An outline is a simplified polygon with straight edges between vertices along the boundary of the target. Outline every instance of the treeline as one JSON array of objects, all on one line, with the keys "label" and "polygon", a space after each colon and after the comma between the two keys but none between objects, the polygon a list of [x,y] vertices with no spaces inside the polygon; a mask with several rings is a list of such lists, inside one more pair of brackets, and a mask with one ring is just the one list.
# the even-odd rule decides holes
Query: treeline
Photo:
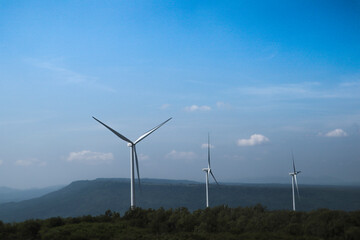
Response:
[{"label": "treeline", "polygon": [[272,239],[276,240],[287,239],[315,240],[319,239],[336,240],[360,240],[360,211],[347,212],[324,209],[308,212],[295,212],[284,210],[269,211],[261,205],[250,207],[230,208],[226,206],[221,206],[198,210],[191,212],[184,208],[166,210],[162,208],[156,210],[152,209],[147,210],[139,208],[127,211],[122,217],[119,213],[108,210],[103,215],[95,216],[71,217],[67,218],[55,217],[44,220],[29,220],[18,223],[4,223],[0,221],[0,240],[34,240],[38,239],[45,240],[95,240],[152,239],[192,239],[196,240],[207,239]]}]

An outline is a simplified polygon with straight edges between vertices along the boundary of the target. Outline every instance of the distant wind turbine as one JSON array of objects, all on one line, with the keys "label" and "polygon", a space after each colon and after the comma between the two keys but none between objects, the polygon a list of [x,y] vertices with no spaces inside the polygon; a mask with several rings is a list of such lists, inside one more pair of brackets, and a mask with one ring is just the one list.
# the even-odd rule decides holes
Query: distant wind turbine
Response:
[{"label": "distant wind turbine", "polygon": [[298,197],[300,199],[299,191],[298,186],[297,179],[296,175],[302,172],[300,171],[296,171],[295,165],[293,151],[292,153],[293,168],[293,172],[289,173],[289,174],[292,178],[292,191],[293,207],[293,211],[296,211],[295,204],[295,194],[294,183],[295,183],[297,191]]},{"label": "distant wind turbine", "polygon": [[207,168],[203,168],[202,171],[204,171],[206,174],[206,207],[209,207],[209,174],[211,174],[211,175],[217,184],[219,185],[213,173],[212,172],[210,162],[210,138],[208,134],[208,166]]},{"label": "distant wind turbine", "polygon": [[130,191],[131,199],[131,209],[135,209],[135,193],[134,178],[135,180],[134,173],[134,160],[135,158],[137,174],[139,183],[139,187],[140,185],[140,180],[139,167],[137,154],[136,149],[136,144],[138,143],[149,135],[155,131],[167,122],[171,120],[172,118],[167,119],[167,120],[155,127],[148,131],[142,135],[135,141],[133,142],[113,129],[94,117],[93,116],[94,119],[107,128],[116,135],[123,140],[127,142],[128,142],[127,146],[130,147],[130,163],[131,187]]}]

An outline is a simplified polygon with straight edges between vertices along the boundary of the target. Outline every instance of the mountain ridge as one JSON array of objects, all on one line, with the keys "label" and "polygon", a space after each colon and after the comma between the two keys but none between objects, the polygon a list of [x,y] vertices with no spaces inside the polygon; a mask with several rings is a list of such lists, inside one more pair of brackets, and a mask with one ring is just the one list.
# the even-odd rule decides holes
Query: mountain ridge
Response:
[{"label": "mountain ridge", "polygon": [[65,186],[63,186],[57,185],[59,186],[52,186],[41,188],[20,189],[13,188],[1,186],[0,189],[0,205],[1,203],[12,202],[17,202],[34,198],[42,196],[46,194],[57,190]]},{"label": "mountain ridge", "polygon": [[[60,189],[37,198],[16,202],[0,204],[0,220],[7,222],[18,221],[35,218],[47,218],[59,216],[64,217],[72,217],[86,215],[99,215],[110,209],[117,212],[123,213],[129,209],[130,200],[129,187],[130,189],[129,179],[123,178],[113,178],[109,179],[101,178],[93,180],[83,180],[75,181]],[[186,207],[191,211],[205,207],[205,184],[186,180],[150,179],[142,179],[142,191],[140,192],[136,184],[136,205],[143,208],[171,208]],[[222,184],[218,186],[211,184],[210,189],[210,206],[227,205],[231,207],[242,206],[252,206],[259,203],[270,209],[291,209],[291,185],[280,185],[264,184],[242,185]],[[308,211],[320,208],[325,208],[350,211],[360,209],[360,187],[318,186],[300,185],[301,201],[297,203],[297,210]]]}]

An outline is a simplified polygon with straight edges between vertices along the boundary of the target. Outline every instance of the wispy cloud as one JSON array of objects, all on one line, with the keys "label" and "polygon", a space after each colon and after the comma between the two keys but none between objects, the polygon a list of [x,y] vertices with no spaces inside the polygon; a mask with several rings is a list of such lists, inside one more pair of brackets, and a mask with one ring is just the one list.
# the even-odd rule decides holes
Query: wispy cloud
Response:
[{"label": "wispy cloud", "polygon": [[165,110],[169,108],[170,108],[171,105],[169,104],[165,104],[161,105],[160,109]]},{"label": "wispy cloud", "polygon": [[237,145],[242,147],[247,146],[253,146],[263,144],[270,141],[268,138],[260,134],[252,134],[249,139],[240,139],[237,141]]},{"label": "wispy cloud", "polygon": [[147,155],[140,153],[138,157],[140,161],[145,161],[150,159],[151,158]]},{"label": "wispy cloud", "polygon": [[347,87],[345,88],[350,87],[360,87],[360,81],[353,81],[351,82],[344,82],[339,85],[342,87]]},{"label": "wispy cloud", "polygon": [[340,87],[360,87],[360,72],[357,73],[347,74],[341,77],[342,83],[341,82]]},{"label": "wispy cloud", "polygon": [[24,159],[15,161],[15,165],[18,166],[22,167],[37,166],[45,166],[48,164],[44,161],[41,161],[35,158],[31,158],[27,159]]},{"label": "wispy cloud", "polygon": [[[201,146],[202,149],[207,149],[209,145],[208,143],[203,143]],[[210,148],[214,148],[214,145],[210,144]]]},{"label": "wispy cloud", "polygon": [[193,105],[185,107],[185,111],[191,112],[200,111],[210,111],[211,109],[211,107],[206,105],[200,106],[196,105]]},{"label": "wispy cloud", "polygon": [[58,74],[62,77],[62,79],[68,83],[83,83],[89,81],[89,77],[86,76],[75,72],[65,68],[56,66],[54,64],[47,62],[33,62],[35,63],[34,65],[40,68],[44,69],[49,70]]},{"label": "wispy cloud", "polygon": [[330,131],[324,135],[327,137],[344,137],[349,135],[343,130],[341,129],[336,129],[331,131]]},{"label": "wispy cloud", "polygon": [[24,125],[37,123],[45,121],[51,119],[53,119],[53,116],[49,115],[51,116],[39,116],[35,118],[24,118],[20,119],[16,118],[16,119],[14,118],[7,120],[2,119],[0,122],[0,126],[11,125]]},{"label": "wispy cloud", "polygon": [[337,85],[331,88],[324,85],[318,82],[303,82],[305,83],[289,84],[282,84],[265,86],[242,87],[237,90],[242,94],[266,97],[291,98],[300,98],[304,99],[309,98],[359,98],[358,90],[360,90],[360,82],[345,82]]},{"label": "wispy cloud", "polygon": [[231,105],[227,103],[220,101],[219,100],[216,104],[216,107],[219,109],[230,109],[231,107]]},{"label": "wispy cloud", "polygon": [[56,79],[66,84],[74,84],[91,86],[92,87],[103,90],[103,91],[116,92],[113,88],[98,83],[94,77],[90,77],[86,75],[76,72],[64,67],[59,66],[49,61],[41,61],[37,59],[33,59],[29,58],[25,61],[32,65],[39,68],[47,70],[54,74]]},{"label": "wispy cloud", "polygon": [[0,160],[0,166],[3,165],[3,160]]},{"label": "wispy cloud", "polygon": [[320,84],[316,82],[311,82],[313,83],[291,84],[285,84],[277,85],[265,86],[247,87],[243,87],[238,90],[243,94],[251,95],[272,96],[282,96],[286,95],[295,96],[305,96],[312,95],[314,86],[318,86]]},{"label": "wispy cloud", "polygon": [[29,160],[17,160],[15,163],[16,166],[29,166],[33,164],[33,161]]},{"label": "wispy cloud", "polygon": [[165,155],[166,158],[174,160],[192,160],[196,158],[197,157],[195,153],[190,151],[191,152],[184,152],[173,150],[169,153]]},{"label": "wispy cloud", "polygon": [[261,50],[257,53],[261,55],[258,58],[258,60],[263,61],[267,61],[271,60],[277,56],[279,51],[279,47],[278,44],[274,43],[269,43],[268,45],[261,49],[259,49]]},{"label": "wispy cloud", "polygon": [[114,158],[112,153],[108,153],[94,152],[87,150],[82,150],[84,151],[76,152],[71,152],[67,158],[67,161],[72,162],[78,162],[92,165],[96,165],[104,163],[108,163],[112,161]]}]

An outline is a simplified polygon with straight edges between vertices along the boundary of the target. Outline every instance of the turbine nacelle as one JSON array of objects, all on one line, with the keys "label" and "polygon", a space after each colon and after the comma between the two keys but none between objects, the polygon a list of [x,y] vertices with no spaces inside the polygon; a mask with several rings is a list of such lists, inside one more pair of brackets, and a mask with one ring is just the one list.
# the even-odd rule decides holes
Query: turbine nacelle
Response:
[{"label": "turbine nacelle", "polygon": [[293,172],[289,173],[290,176],[294,176],[302,172],[300,171],[295,171],[297,172]]},{"label": "turbine nacelle", "polygon": [[203,168],[202,171],[206,172],[206,207],[209,207],[209,175],[211,175],[214,180],[215,181],[217,185],[219,185],[211,169],[210,160],[210,138],[208,134],[208,166],[207,168]]},{"label": "turbine nacelle", "polygon": [[297,179],[297,174],[298,174],[302,171],[296,171],[295,163],[294,158],[293,152],[291,152],[292,154],[293,171],[294,172],[289,173],[292,179],[292,190],[293,206],[293,211],[295,211],[296,210],[295,205],[295,186],[296,188],[297,194],[300,200],[300,198],[298,186]]},{"label": "turbine nacelle", "polygon": [[142,135],[134,142],[127,138],[104,123],[94,117],[93,116],[94,119],[108,129],[117,136],[126,142],[128,147],[131,147],[130,151],[130,165],[131,171],[130,175],[131,181],[130,185],[131,191],[130,190],[131,204],[131,209],[135,209],[135,196],[134,192],[135,192],[134,184],[135,180],[134,173],[134,165],[136,165],[136,169],[138,178],[139,187],[141,187],[140,182],[139,166],[137,153],[136,150],[136,144],[138,143],[149,135],[155,131],[167,122],[171,120],[173,118],[170,118],[165,121],[159,125],[153,128]]}]

